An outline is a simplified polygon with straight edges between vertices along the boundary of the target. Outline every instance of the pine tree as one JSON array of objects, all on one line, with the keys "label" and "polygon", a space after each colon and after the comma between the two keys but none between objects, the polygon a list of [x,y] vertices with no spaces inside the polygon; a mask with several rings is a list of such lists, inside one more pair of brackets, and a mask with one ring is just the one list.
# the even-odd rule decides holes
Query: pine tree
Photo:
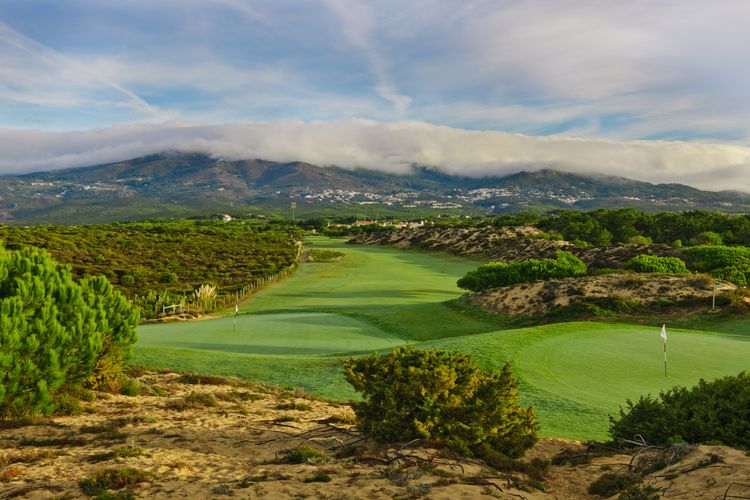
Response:
[{"label": "pine tree", "polygon": [[46,252],[31,248],[10,252],[0,247],[0,416],[45,415],[54,411],[56,397],[62,394],[75,393],[93,374],[106,344],[121,353],[134,341],[134,330],[137,319],[121,295],[110,287],[102,286],[100,278],[90,278],[79,284],[74,281],[69,268],[57,264]]}]

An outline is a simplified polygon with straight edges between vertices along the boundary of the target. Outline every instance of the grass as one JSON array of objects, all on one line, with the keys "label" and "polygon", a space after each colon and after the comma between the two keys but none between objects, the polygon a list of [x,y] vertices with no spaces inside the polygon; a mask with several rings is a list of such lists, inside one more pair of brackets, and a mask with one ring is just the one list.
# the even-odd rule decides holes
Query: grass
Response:
[{"label": "grass", "polygon": [[[113,496],[107,492],[110,490],[121,490],[126,488],[130,489],[140,483],[153,481],[156,477],[149,472],[133,468],[129,468],[115,469],[114,468],[97,470],[91,477],[79,481],[79,486],[84,493],[95,498],[112,498]],[[125,491],[119,497],[116,493],[113,498],[135,498],[135,495],[129,491]]]},{"label": "grass", "polygon": [[664,378],[659,317],[652,326],[601,322],[574,322],[515,329],[507,322],[462,306],[455,299],[461,295],[454,282],[478,263],[455,257],[377,247],[345,245],[340,239],[312,238],[306,243],[314,248],[345,253],[340,261],[303,265],[294,276],[263,290],[241,304],[236,329],[230,317],[207,321],[140,326],[133,363],[185,371],[258,380],[284,386],[297,386],[319,395],[339,399],[354,399],[358,396],[344,380],[340,366],[346,357],[377,351],[385,352],[400,345],[456,350],[473,354],[482,366],[491,370],[511,361],[521,384],[522,401],[536,407],[542,435],[580,439],[605,439],[609,419],[627,399],[681,385],[694,385],[700,377],[709,379],[745,370],[750,356],[750,320],[713,316],[669,330],[669,373]]},{"label": "grass", "polygon": [[294,464],[300,464],[320,461],[326,458],[325,453],[315,448],[308,446],[301,446],[290,451],[284,458],[284,462]]},{"label": "grass", "polygon": [[143,451],[140,447],[132,446],[123,446],[115,448],[111,451],[93,455],[88,458],[88,461],[94,463],[105,461],[123,459],[137,457],[142,455]]}]

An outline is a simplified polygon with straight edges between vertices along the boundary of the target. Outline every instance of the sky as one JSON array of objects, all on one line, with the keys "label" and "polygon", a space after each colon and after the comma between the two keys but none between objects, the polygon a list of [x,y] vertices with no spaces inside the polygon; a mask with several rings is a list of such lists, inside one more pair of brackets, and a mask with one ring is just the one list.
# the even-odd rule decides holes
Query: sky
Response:
[{"label": "sky", "polygon": [[165,150],[202,151],[226,159],[259,158],[406,172],[412,164],[433,166],[447,172],[479,176],[545,168],[613,174],[655,182],[681,182],[709,189],[750,189],[750,29],[750,3],[746,0],[628,0],[158,0],[0,0],[0,175],[116,161]]}]

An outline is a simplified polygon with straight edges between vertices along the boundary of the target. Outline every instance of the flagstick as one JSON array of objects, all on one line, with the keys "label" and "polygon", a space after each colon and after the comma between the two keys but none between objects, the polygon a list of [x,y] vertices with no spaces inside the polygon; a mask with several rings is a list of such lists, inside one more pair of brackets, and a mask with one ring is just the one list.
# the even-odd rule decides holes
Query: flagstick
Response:
[{"label": "flagstick", "polygon": [[664,358],[664,366],[665,378],[667,378],[667,338],[666,325],[663,325],[662,328],[661,332],[661,336],[663,340]]}]

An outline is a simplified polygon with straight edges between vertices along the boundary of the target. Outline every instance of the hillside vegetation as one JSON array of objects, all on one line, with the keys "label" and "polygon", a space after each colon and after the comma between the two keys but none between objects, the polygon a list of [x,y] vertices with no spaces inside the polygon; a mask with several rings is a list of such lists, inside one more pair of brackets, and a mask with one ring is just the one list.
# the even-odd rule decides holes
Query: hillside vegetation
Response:
[{"label": "hillside vegetation", "polygon": [[0,240],[10,249],[29,247],[43,248],[61,263],[70,265],[74,276],[105,275],[110,282],[129,296],[154,290],[191,291],[201,283],[211,283],[223,290],[235,289],[258,277],[276,272],[292,263],[297,253],[295,242],[299,234],[293,226],[258,224],[226,223],[211,221],[156,221],[152,222],[77,226],[48,225],[28,227],[0,226]]}]

